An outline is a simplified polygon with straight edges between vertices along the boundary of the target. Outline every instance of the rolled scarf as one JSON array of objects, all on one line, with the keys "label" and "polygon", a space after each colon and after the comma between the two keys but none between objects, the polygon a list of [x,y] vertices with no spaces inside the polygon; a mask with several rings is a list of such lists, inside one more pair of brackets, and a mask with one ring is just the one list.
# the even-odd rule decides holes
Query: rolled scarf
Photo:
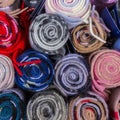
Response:
[{"label": "rolled scarf", "polygon": [[[72,34],[72,41],[75,48],[79,53],[90,53],[98,49],[104,45],[105,43],[101,41],[93,36],[92,35],[91,33],[89,24],[81,24],[83,25],[79,25],[73,29]],[[93,33],[97,36],[105,41],[106,41],[107,38],[107,34],[105,30],[98,19],[99,18],[93,17],[92,18],[92,25]]]},{"label": "rolled scarf", "polygon": [[119,1],[117,0],[90,0],[93,5],[95,5],[98,10],[101,10],[106,7],[110,7],[114,5]]},{"label": "rolled scarf", "polygon": [[46,90],[48,91],[40,92],[38,93],[33,96],[29,101],[27,107],[27,119],[30,120],[34,120],[32,119],[39,120],[67,120],[67,106],[62,96],[58,94],[55,90]]},{"label": "rolled scarf", "polygon": [[25,116],[25,106],[24,102],[23,95],[20,90],[14,89],[9,89],[11,90],[7,90],[0,93],[0,120],[24,120]]},{"label": "rolled scarf", "polygon": [[19,69],[21,70],[22,74],[23,75],[19,75],[17,71],[16,74],[16,79],[15,81],[18,86],[23,89],[34,92],[41,91],[47,88],[52,82],[54,72],[52,63],[51,62],[47,56],[42,53],[32,50],[27,50],[29,51],[26,51],[17,58],[17,60],[20,64]]},{"label": "rolled scarf", "polygon": [[2,91],[13,87],[14,85],[14,77],[15,77],[14,73],[14,69],[11,59],[4,55],[1,55],[0,53],[0,91]]},{"label": "rolled scarf", "polygon": [[43,0],[24,0],[26,6],[35,8],[39,3],[40,2]]},{"label": "rolled scarf", "polygon": [[26,8],[22,10],[21,10],[20,6],[21,8],[21,3],[23,3],[19,0],[0,0],[0,11],[3,11],[7,13],[11,16],[15,17],[15,18],[19,17],[16,15],[18,15],[27,9],[28,8]]},{"label": "rolled scarf", "polygon": [[114,89],[113,88],[112,93],[109,100],[110,102],[109,101],[109,106],[111,113],[112,114],[110,114],[113,119],[115,120],[119,120],[120,118],[120,87]]},{"label": "rolled scarf", "polygon": [[93,91],[97,93],[102,96],[105,100],[108,100],[108,89],[118,87],[116,86],[120,86],[120,66],[119,68],[120,64],[120,53],[118,51],[106,49],[107,50],[101,50],[97,52],[93,53],[91,61],[91,69],[92,85]]},{"label": "rolled scarf", "polygon": [[72,100],[71,101],[69,105],[69,116],[68,120],[108,120],[108,108],[105,102],[101,97],[96,94],[92,93],[87,94],[89,95],[83,96],[79,96],[76,98]]},{"label": "rolled scarf", "polygon": [[63,0],[46,0],[45,7],[47,13],[50,13],[57,14],[63,17],[68,25],[70,29],[78,25],[79,24],[84,23],[88,23],[88,19],[90,15],[91,5],[89,0],[65,0],[67,1]]},{"label": "rolled scarf", "polygon": [[50,55],[60,54],[59,53],[61,48],[64,46],[68,39],[70,35],[69,32],[68,28],[64,20],[60,17],[56,15],[48,14],[42,14],[38,16],[35,19],[32,23],[29,30],[29,37],[30,43],[32,48],[38,51],[44,52]]},{"label": "rolled scarf", "polygon": [[80,93],[84,92],[88,89],[90,84],[90,80],[88,78],[89,74],[88,71],[89,73],[88,67],[85,60],[81,55],[75,54],[69,54],[65,56],[59,61],[57,63],[55,66],[55,79],[54,83],[62,93],[66,96],[71,96],[76,95]]}]

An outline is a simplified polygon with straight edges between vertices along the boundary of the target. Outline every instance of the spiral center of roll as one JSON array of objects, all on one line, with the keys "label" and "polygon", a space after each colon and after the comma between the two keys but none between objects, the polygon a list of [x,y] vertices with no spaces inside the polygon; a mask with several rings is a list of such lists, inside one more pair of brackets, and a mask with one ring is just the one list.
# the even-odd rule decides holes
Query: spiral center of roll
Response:
[{"label": "spiral center of roll", "polygon": [[40,73],[39,67],[36,65],[31,65],[29,66],[28,66],[25,68],[25,72],[28,77],[35,77],[39,75]]},{"label": "spiral center of roll", "polygon": [[10,107],[9,106],[5,106],[2,108],[0,108],[0,117],[2,118],[6,117],[4,118],[10,118],[10,116],[12,116],[11,110],[12,111]]},{"label": "spiral center of roll", "polygon": [[68,78],[73,81],[77,81],[79,77],[78,73],[76,72],[70,72]]}]

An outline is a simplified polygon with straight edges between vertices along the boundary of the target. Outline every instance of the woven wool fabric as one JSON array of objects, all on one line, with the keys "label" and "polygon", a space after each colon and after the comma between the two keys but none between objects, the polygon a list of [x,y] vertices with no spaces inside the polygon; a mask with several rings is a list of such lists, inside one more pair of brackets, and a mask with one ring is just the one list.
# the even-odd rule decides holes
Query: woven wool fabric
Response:
[{"label": "woven wool fabric", "polygon": [[69,105],[69,116],[68,120],[109,120],[108,117],[108,108],[105,102],[101,97],[96,94],[92,93],[87,94],[89,95],[83,96],[79,96],[76,98],[72,100],[71,101]]},{"label": "woven wool fabric", "polygon": [[68,39],[70,34],[69,33],[68,27],[67,26],[63,19],[64,18],[58,17],[60,16],[49,14],[42,14],[38,16],[37,16],[33,22],[32,23],[29,30],[29,37],[30,43],[32,48],[39,51],[44,52],[50,55],[59,54],[61,48],[64,46]]},{"label": "woven wool fabric", "polygon": [[25,120],[25,107],[23,95],[20,90],[16,89],[10,89],[5,91],[4,91],[0,93],[0,120]]},{"label": "woven wool fabric", "polygon": [[[78,52],[83,53],[90,53],[98,49],[104,45],[104,42],[102,42],[97,39],[91,35],[90,31],[89,24],[81,24],[83,25],[79,25],[73,29],[72,34],[72,40],[75,48]],[[93,23],[91,24],[93,24],[92,29],[93,27],[93,31],[96,36],[98,36],[105,41],[106,41],[107,37],[107,34],[104,29],[102,25],[101,27],[101,25],[97,18],[93,17],[92,19]]]},{"label": "woven wool fabric", "polygon": [[[17,85],[23,89],[30,91],[36,92],[39,91],[46,89],[51,83],[53,78],[54,70],[53,71],[53,66],[47,55],[45,55],[42,53],[32,50],[27,50],[29,51],[26,51],[17,58],[17,60],[21,65],[19,67],[20,71],[21,69],[22,75],[19,75],[17,71],[16,73],[16,77],[15,81]],[[22,66],[22,63],[26,63],[24,64]]]},{"label": "woven wool fabric", "polygon": [[40,92],[34,95],[30,100],[27,106],[27,119],[30,120],[34,120],[32,119],[37,120],[67,120],[67,106],[62,96],[58,94],[58,92],[54,90],[50,89],[49,90],[42,92]]},{"label": "woven wool fabric", "polygon": [[89,75],[88,71],[89,73],[88,67],[85,60],[81,55],[73,54],[68,54],[59,61],[57,63],[55,66],[55,79],[54,83],[65,96],[72,96],[80,93],[83,92],[88,89],[89,85],[90,85],[90,81],[88,77]]},{"label": "woven wool fabric", "polygon": [[1,55],[0,53],[0,91],[2,91],[13,87],[14,85],[14,77],[15,77],[14,73],[14,69],[11,59],[4,55]]},{"label": "woven wool fabric", "polygon": [[120,87],[113,89],[111,93],[112,93],[109,100],[110,102],[109,101],[109,106],[111,113],[112,114],[110,114],[113,119],[116,120],[120,120]]},{"label": "woven wool fabric", "polygon": [[3,12],[0,11],[0,29],[1,27],[0,32],[0,54],[3,54],[8,56],[13,60],[14,57],[17,57],[13,55],[17,52],[20,53],[25,49],[25,43],[26,41],[23,33],[22,35],[22,31],[19,29],[18,24],[15,19],[11,17],[7,14]]},{"label": "woven wool fabric", "polygon": [[93,53],[94,55],[93,54],[91,61],[90,59],[91,63],[91,71],[92,83],[93,83],[92,85],[93,91],[97,93],[107,100],[108,96],[107,90],[111,88],[116,88],[114,87],[120,86],[120,53],[114,50],[108,50],[110,49],[106,50],[108,49],[104,50],[100,50],[97,52]]},{"label": "woven wool fabric", "polygon": [[89,0],[71,0],[67,1],[59,0],[46,0],[45,7],[47,13],[51,13],[60,15],[60,16],[64,17],[64,18],[70,29],[74,27],[79,24],[84,23],[88,23],[88,19],[90,15],[91,5]]},{"label": "woven wool fabric", "polygon": [[20,0],[0,0],[0,11],[8,12],[13,11],[19,8],[20,8],[20,4],[21,4]]}]

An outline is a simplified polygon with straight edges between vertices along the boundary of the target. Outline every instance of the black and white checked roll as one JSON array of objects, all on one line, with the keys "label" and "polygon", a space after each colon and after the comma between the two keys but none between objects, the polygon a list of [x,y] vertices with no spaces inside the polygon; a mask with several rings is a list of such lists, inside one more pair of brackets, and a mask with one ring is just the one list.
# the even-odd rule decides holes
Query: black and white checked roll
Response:
[{"label": "black and white checked roll", "polygon": [[34,19],[34,20],[30,26],[29,33],[29,40],[32,48],[38,51],[48,53],[46,54],[52,55],[59,54],[60,51],[58,50],[60,49],[64,46],[69,38],[70,34],[68,28],[68,27],[62,17],[56,16],[58,15],[48,14],[42,14],[38,16]]},{"label": "black and white checked roll", "polygon": [[65,96],[71,96],[81,93],[79,92],[83,92],[88,89],[90,81],[91,80],[88,80],[89,73],[88,72],[88,67],[85,60],[81,55],[75,54],[68,54],[59,61],[57,63],[55,66],[55,79],[54,83],[60,90]]},{"label": "black and white checked roll", "polygon": [[43,92],[40,92],[34,95],[30,100],[27,106],[27,119],[30,120],[67,120],[67,106],[62,96],[59,95],[55,90],[51,89],[48,90]]}]

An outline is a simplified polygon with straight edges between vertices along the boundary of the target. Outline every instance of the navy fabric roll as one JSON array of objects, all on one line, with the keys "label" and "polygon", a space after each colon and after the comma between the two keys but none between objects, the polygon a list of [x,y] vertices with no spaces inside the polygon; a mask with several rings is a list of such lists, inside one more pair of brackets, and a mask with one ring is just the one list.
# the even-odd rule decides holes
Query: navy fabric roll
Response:
[{"label": "navy fabric roll", "polygon": [[55,79],[54,83],[65,96],[72,96],[78,94],[87,90],[90,84],[90,80],[88,80],[89,75],[88,72],[88,67],[86,62],[83,56],[76,54],[69,54],[65,56],[59,61],[57,63],[55,66]]},{"label": "navy fabric roll", "polygon": [[27,119],[30,120],[67,120],[67,106],[62,96],[58,94],[58,92],[52,89],[48,89],[47,91],[41,92],[38,93],[33,96],[30,100],[27,106]]},{"label": "navy fabric roll", "polygon": [[35,9],[36,5],[37,5],[43,0],[24,0],[26,6],[30,7],[34,7]]},{"label": "navy fabric roll", "polygon": [[23,95],[20,90],[16,89],[8,89],[10,90],[6,90],[0,93],[0,120],[25,120],[25,115],[26,117],[25,112],[25,107]]},{"label": "navy fabric roll", "polygon": [[50,14],[40,14],[40,15],[36,17],[30,26],[29,33],[29,39],[31,47],[36,50],[42,52],[44,52],[50,55],[55,55],[61,53],[61,49],[66,43],[70,36],[70,34],[68,28],[68,27],[62,17],[56,15]]},{"label": "navy fabric roll", "polygon": [[[54,72],[52,63],[51,62],[47,55],[44,54],[33,50],[28,50],[18,57],[17,61],[22,64],[22,63],[26,63],[26,64],[27,65],[19,66],[19,68],[22,72],[22,76],[20,76],[16,71],[16,84],[23,89],[30,91],[36,92],[39,91],[46,89],[51,83],[52,81]],[[37,63],[36,64],[36,60],[41,61]],[[27,64],[28,63],[31,62],[31,64]]]}]

